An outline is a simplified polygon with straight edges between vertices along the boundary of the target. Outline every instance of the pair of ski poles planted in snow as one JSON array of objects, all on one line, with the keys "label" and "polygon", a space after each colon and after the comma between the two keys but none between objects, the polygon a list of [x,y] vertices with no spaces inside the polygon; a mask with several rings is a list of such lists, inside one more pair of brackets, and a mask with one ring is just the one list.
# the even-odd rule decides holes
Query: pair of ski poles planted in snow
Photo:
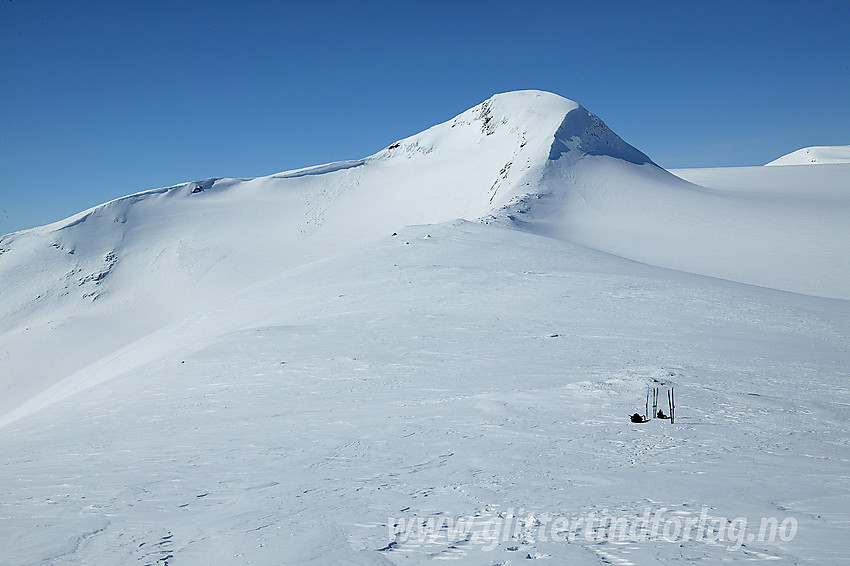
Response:
[{"label": "pair of ski poles planted in snow", "polygon": [[[666,419],[670,419],[671,424],[675,422],[675,407],[674,388],[672,387],[666,390],[668,404],[669,416],[664,414],[663,409],[658,409],[658,402],[660,395],[660,387],[655,387],[647,391],[646,406],[646,411],[644,417],[636,413],[632,416],[632,422],[646,422],[652,418]],[[650,396],[652,396],[652,412],[649,411],[650,401]]]}]

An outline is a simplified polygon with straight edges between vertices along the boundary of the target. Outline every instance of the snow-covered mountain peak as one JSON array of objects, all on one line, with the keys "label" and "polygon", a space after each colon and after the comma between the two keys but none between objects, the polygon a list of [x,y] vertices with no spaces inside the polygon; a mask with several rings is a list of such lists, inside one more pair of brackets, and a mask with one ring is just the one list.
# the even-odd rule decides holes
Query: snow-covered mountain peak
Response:
[{"label": "snow-covered mountain peak", "polygon": [[[392,144],[370,157],[285,171],[268,177],[251,179],[231,179],[213,178],[144,191],[113,200],[37,230],[41,232],[65,232],[65,238],[84,224],[99,224],[98,232],[109,231],[112,224],[124,224],[137,208],[188,197],[199,201],[214,194],[230,188],[252,199],[256,189],[279,191],[293,188],[293,184],[312,184],[306,178],[336,179],[341,176],[358,178],[354,185],[361,186],[364,175],[369,176],[384,166],[411,166],[411,160],[419,162],[413,166],[426,167],[429,175],[441,168],[464,162],[467,168],[483,170],[474,183],[465,183],[462,191],[453,191],[462,210],[451,213],[458,217],[475,218],[486,216],[518,195],[517,191],[504,190],[511,179],[517,179],[516,162],[522,160],[525,164],[521,169],[538,174],[549,160],[558,160],[568,154],[570,163],[587,155],[607,155],[637,164],[652,163],[648,157],[625,142],[598,118],[576,102],[552,93],[536,90],[524,90],[497,94],[447,121]],[[446,220],[441,213],[439,218],[418,218],[420,223]],[[422,189],[427,192],[440,191],[430,183]],[[442,199],[439,194],[422,194],[424,198]],[[470,200],[480,202],[472,211],[468,205]],[[534,185],[523,178],[523,187]],[[15,238],[3,238],[8,246]],[[485,167],[470,165],[473,160]]]},{"label": "snow-covered mountain peak", "polygon": [[519,150],[528,147],[540,159],[556,160],[568,154],[572,161],[586,155],[607,155],[638,164],[652,163],[648,157],[625,142],[605,125],[603,121],[576,102],[548,92],[535,90],[524,90],[498,94],[453,118],[416,135],[395,142],[371,158],[379,160],[402,156],[411,157],[438,151],[455,151],[480,145],[492,147],[502,145],[504,150]]},{"label": "snow-covered mountain peak", "polygon": [[843,146],[816,146],[803,148],[790,153],[783,156],[766,164],[766,166],[799,165],[850,163],[850,145]]},{"label": "snow-covered mountain peak", "polygon": [[419,133],[395,142],[371,158],[379,160],[401,157],[409,158],[437,151],[445,152],[469,149],[482,145],[487,148],[516,149],[523,147],[531,140],[551,143],[554,132],[567,113],[580,106],[574,102],[550,93],[539,91],[517,91],[496,95],[449,120]]}]

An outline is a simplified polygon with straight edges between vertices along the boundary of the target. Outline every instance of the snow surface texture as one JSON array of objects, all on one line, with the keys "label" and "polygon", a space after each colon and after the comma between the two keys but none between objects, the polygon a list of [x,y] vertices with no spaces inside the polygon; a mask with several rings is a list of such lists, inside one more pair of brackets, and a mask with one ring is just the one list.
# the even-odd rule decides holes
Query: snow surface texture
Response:
[{"label": "snow surface texture", "polygon": [[[4,236],[0,242],[0,427],[0,560],[5,564],[414,564],[447,557],[471,564],[508,564],[532,558],[574,564],[716,563],[776,559],[783,563],[838,563],[850,558],[845,546],[849,498],[850,366],[850,166],[663,171],[576,103],[548,93],[527,91],[499,95],[445,123],[393,144],[371,157],[251,179],[211,179],[124,197],[53,225]],[[583,518],[605,514],[635,522],[648,510],[680,520],[747,518],[752,535],[763,517],[795,520],[797,534],[788,541],[688,539],[617,540],[587,531],[569,540],[563,532],[545,531],[546,517]],[[439,519],[475,519],[488,527],[514,518],[510,528],[492,537],[410,536],[410,527]],[[630,424],[628,415],[643,410],[647,388],[660,382],[676,386],[677,420]]]},{"label": "snow surface texture", "polygon": [[796,165],[850,163],[850,145],[845,146],[820,146],[804,148],[785,155],[777,159],[766,164],[768,166],[791,165]]}]

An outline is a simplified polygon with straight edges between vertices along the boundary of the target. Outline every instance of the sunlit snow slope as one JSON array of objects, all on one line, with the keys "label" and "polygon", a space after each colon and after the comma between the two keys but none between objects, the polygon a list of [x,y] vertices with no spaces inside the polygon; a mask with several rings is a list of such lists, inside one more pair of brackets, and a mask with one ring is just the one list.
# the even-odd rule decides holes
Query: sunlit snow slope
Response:
[{"label": "sunlit snow slope", "polygon": [[[551,93],[524,91],[498,95],[452,119],[367,157],[251,179],[211,179],[130,195],[57,223],[0,238],[0,562],[12,564],[411,563],[450,557],[483,564],[548,557],[579,564],[773,559],[833,561],[848,557],[838,542],[846,522],[850,360],[850,165],[664,171],[581,106]],[[638,517],[649,504],[691,518],[707,505],[717,516],[795,515],[801,535],[788,545],[757,544],[730,552],[725,544],[651,542],[623,547],[600,541],[544,543],[525,531],[491,550],[433,540],[415,543],[393,534],[391,517],[488,516],[521,507],[534,513],[580,514],[609,509]],[[653,379],[676,383],[684,406],[677,424],[628,424]]]}]

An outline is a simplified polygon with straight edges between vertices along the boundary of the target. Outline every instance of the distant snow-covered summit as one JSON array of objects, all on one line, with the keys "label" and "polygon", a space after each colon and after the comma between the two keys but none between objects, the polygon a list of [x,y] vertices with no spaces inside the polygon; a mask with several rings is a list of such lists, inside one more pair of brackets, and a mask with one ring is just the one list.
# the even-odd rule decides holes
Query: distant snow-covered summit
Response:
[{"label": "distant snow-covered summit", "polygon": [[783,156],[766,164],[766,166],[799,165],[850,163],[850,145],[843,146],[816,146],[799,149]]}]

